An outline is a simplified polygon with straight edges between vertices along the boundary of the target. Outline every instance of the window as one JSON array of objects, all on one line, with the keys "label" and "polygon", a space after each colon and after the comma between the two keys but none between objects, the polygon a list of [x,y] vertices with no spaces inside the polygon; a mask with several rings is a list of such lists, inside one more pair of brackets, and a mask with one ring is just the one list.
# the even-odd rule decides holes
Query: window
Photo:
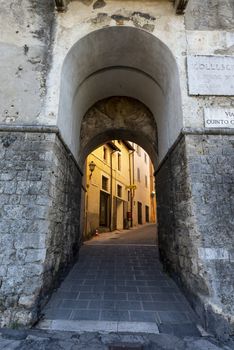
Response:
[{"label": "window", "polygon": [[108,178],[107,178],[104,176],[102,176],[102,189],[106,191],[108,191]]},{"label": "window", "polygon": [[103,147],[103,158],[106,162],[107,160],[107,149],[104,145]]},{"label": "window", "polygon": [[140,181],[140,168],[137,168],[137,179],[139,183]]},{"label": "window", "polygon": [[145,152],[144,157],[145,163],[147,163],[147,154]]},{"label": "window", "polygon": [[109,209],[110,195],[104,192],[100,191],[100,207],[99,218],[99,222],[100,226],[103,226],[107,227],[109,223],[108,224],[109,218]]},{"label": "window", "polygon": [[118,162],[117,167],[118,165],[118,170],[121,171],[121,154],[118,154]]},{"label": "window", "polygon": [[117,195],[118,197],[122,197],[122,186],[118,185],[117,186]]},{"label": "window", "polygon": [[145,177],[145,187],[148,187],[148,178],[146,174]]}]

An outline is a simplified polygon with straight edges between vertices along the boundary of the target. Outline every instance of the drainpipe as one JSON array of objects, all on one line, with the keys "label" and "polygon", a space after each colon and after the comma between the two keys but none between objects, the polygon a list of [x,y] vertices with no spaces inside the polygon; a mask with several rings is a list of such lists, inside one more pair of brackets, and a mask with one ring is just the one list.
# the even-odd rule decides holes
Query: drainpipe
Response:
[{"label": "drainpipe", "polygon": [[132,224],[132,211],[133,207],[132,198],[132,189],[131,187],[133,183],[132,182],[132,166],[131,157],[133,153],[133,151],[129,151],[129,179],[130,191],[129,189],[130,195],[130,211],[131,215],[130,222],[130,227],[134,226]]},{"label": "drainpipe", "polygon": [[87,235],[88,227],[88,189],[89,185],[87,185],[86,196],[85,211],[85,236]]},{"label": "drainpipe", "polygon": [[112,191],[113,183],[113,166],[112,159],[113,153],[116,151],[112,151],[110,154],[110,202],[109,206],[110,204],[109,215],[109,228],[111,232],[112,230],[112,204],[113,198],[112,200],[113,190]]},{"label": "drainpipe", "polygon": [[[84,212],[85,212],[84,235],[86,238],[88,231],[88,210],[89,202],[88,204],[89,194],[89,183],[87,183],[87,161],[86,159],[85,168],[85,185],[82,184],[82,188],[84,192]],[[83,238],[83,233],[82,235],[82,240]]]},{"label": "drainpipe", "polygon": [[[134,159],[134,152],[136,151],[133,151],[132,154],[132,168],[133,180],[133,184],[135,184],[135,171],[134,166],[135,168]],[[131,208],[132,212],[132,227],[133,225],[133,200],[135,191],[133,188],[132,193],[132,210]]]},{"label": "drainpipe", "polygon": [[[129,153],[129,166],[130,182],[130,186],[134,185],[134,150],[130,152]],[[131,220],[131,227],[133,227],[133,205],[134,189],[130,187],[130,202]]]}]

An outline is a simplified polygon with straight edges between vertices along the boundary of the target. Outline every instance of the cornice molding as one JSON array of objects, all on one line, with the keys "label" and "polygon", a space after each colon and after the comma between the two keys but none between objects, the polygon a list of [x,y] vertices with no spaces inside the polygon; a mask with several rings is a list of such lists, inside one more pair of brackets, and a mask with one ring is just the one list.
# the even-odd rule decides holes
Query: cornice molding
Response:
[{"label": "cornice molding", "polygon": [[[190,0],[174,0],[175,7],[176,11],[176,14],[183,14],[189,1]],[[67,8],[67,6],[70,1],[71,0],[53,0],[55,1],[56,9],[59,11],[65,11]]]}]

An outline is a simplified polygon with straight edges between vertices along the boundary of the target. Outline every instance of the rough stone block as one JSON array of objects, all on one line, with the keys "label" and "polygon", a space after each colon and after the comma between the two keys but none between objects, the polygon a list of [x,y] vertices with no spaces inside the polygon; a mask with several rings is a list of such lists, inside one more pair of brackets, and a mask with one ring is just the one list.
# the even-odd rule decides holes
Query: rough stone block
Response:
[{"label": "rough stone block", "polygon": [[46,257],[46,252],[47,252],[46,248],[42,249],[33,249],[27,250],[26,256],[25,259],[25,263],[38,262],[44,262],[44,261]]},{"label": "rough stone block", "polygon": [[16,189],[17,185],[15,182],[11,181],[12,182],[6,182],[4,188],[4,193],[7,194],[12,194],[16,193]]},{"label": "rough stone block", "polygon": [[34,306],[36,299],[37,296],[33,295],[28,295],[30,296],[26,295],[28,296],[20,296],[19,301],[19,305],[22,306],[27,307],[25,308],[30,308]]}]

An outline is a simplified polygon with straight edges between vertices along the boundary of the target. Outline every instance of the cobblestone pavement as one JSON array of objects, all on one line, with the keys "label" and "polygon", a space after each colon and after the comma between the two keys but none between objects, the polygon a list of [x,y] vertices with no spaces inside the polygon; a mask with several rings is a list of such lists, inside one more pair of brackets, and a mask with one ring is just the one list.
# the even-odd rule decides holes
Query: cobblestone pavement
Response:
[{"label": "cobblestone pavement", "polygon": [[119,350],[123,349],[128,350],[234,350],[234,340],[230,340],[224,343],[219,342],[213,338],[209,337],[181,337],[165,334],[136,334],[138,335],[130,334],[112,333],[108,334],[100,333],[90,333],[86,332],[82,333],[62,332],[50,332],[30,330],[27,331],[7,330],[8,329],[0,330],[0,349],[3,350],[84,350]]},{"label": "cobblestone pavement", "polygon": [[[63,325],[67,321],[95,321],[102,326],[105,321],[113,322],[113,328],[117,322],[117,330],[131,331],[136,326],[136,322],[141,322],[143,329],[149,329],[154,323],[159,332],[168,332],[172,334],[196,335],[200,334],[196,326],[196,318],[188,303],[174,282],[163,271],[158,258],[157,246],[152,243],[156,230],[155,225],[148,225],[139,229],[122,232],[118,239],[113,239],[113,233],[106,234],[87,243],[81,248],[79,260],[70,272],[59,288],[53,295],[51,299],[43,311],[45,320],[63,320]],[[47,328],[45,321],[42,327]],[[143,245],[145,241],[151,244]],[[71,327],[71,322],[66,327]],[[50,329],[50,323],[46,323]],[[110,241],[115,242],[110,245]]]}]

